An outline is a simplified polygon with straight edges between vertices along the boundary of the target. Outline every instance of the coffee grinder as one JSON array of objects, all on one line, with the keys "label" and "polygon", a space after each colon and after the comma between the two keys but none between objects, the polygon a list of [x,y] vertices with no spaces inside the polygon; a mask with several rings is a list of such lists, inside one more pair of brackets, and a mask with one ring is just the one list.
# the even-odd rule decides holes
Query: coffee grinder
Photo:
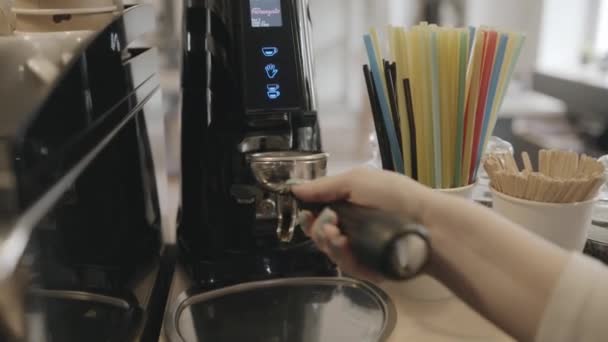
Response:
[{"label": "coffee grinder", "polygon": [[251,169],[251,162],[269,153],[311,160],[308,178],[314,178],[325,175],[327,159],[323,158],[313,79],[311,43],[311,25],[307,1],[283,0],[186,1],[184,40],[182,138],[182,213],[178,235],[182,261],[198,284],[209,289],[250,281],[302,275],[336,275],[335,267],[317,251],[295,226],[295,211],[292,198],[271,191],[259,183]]}]

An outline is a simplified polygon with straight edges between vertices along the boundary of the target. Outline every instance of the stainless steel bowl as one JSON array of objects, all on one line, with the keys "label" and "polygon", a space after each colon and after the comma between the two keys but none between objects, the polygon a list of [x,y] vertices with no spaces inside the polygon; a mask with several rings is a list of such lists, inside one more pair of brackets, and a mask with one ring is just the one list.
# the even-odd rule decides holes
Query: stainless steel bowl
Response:
[{"label": "stainless steel bowl", "polygon": [[396,323],[396,310],[393,302],[384,291],[370,284],[349,278],[292,278],[246,283],[208,292],[200,293],[186,291],[181,293],[169,308],[165,320],[165,333],[171,342],[243,341],[338,342],[356,341],[363,342],[386,341],[393,331]]},{"label": "stainless steel bowl", "polygon": [[327,174],[327,167],[329,155],[326,153],[319,153],[297,152],[290,151],[286,152],[270,152],[253,154],[248,156],[248,160],[255,178],[262,187],[269,191],[284,193],[289,191],[289,187],[293,182],[308,181],[322,177]]}]

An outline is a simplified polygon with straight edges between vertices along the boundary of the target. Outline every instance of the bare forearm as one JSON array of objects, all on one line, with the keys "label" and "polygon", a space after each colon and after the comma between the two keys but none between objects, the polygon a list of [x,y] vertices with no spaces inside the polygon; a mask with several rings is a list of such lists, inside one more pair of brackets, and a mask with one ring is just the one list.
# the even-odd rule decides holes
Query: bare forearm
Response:
[{"label": "bare forearm", "polygon": [[540,239],[521,228],[498,216],[490,210],[463,200],[434,193],[427,196],[422,221],[430,230],[433,250],[429,272],[453,290],[457,295],[508,333],[522,341],[532,341],[550,294],[555,285],[568,258],[568,253]]}]

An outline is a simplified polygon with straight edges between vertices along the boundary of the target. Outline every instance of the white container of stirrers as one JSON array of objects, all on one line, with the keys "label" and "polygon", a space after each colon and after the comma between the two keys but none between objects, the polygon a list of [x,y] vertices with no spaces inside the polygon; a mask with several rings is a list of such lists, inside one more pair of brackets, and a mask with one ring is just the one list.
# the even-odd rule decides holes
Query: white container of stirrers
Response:
[{"label": "white container of stirrers", "polygon": [[523,153],[524,170],[519,170],[511,154],[491,155],[484,165],[490,178],[493,197],[493,206],[495,211],[532,232],[559,246],[568,250],[579,251],[583,250],[591,223],[593,210],[598,191],[605,181],[604,166],[594,159],[583,155],[579,157],[576,153],[544,150],[539,153],[539,172],[534,171],[527,153]]}]

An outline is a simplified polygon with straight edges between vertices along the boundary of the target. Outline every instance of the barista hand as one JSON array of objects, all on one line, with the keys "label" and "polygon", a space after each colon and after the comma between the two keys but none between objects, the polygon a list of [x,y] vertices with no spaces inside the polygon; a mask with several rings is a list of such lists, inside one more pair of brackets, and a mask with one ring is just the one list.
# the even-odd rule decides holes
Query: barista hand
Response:
[{"label": "barista hand", "polygon": [[[406,177],[393,173],[361,169],[339,176],[323,178],[309,183],[292,187],[294,194],[303,201],[321,203],[345,200],[355,204],[384,210],[424,225],[429,231],[432,244],[430,263],[426,271],[451,289],[454,293],[495,324],[520,341],[533,341],[550,298],[570,257],[569,253],[545,241],[489,210],[470,201],[439,193],[425,187]],[[382,279],[379,275],[359,264],[350,250],[348,240],[337,227],[339,220],[335,213],[325,211],[315,219],[310,213],[302,215],[300,222],[306,234],[348,274],[374,281]],[[608,273],[602,269],[604,279],[608,285]],[[568,338],[548,339],[548,341],[563,340],[573,340]],[[577,293],[574,288],[577,298],[587,298]],[[555,331],[548,325],[547,332]],[[522,311],[522,302],[526,309]],[[564,289],[571,289],[568,284]]]},{"label": "barista hand", "polygon": [[[323,178],[313,182],[293,187],[294,194],[303,201],[309,202],[326,203],[344,200],[359,205],[383,210],[423,224],[424,208],[424,203],[434,193],[426,188],[410,179],[391,172],[379,171],[368,169],[358,169],[343,175]],[[337,227],[339,219],[332,210],[324,210],[316,220],[310,212],[303,212],[299,219],[304,231],[318,246],[325,253],[347,274],[372,281],[381,281],[381,276],[369,269],[362,267],[355,259],[350,249],[347,238],[343,235]]]}]

